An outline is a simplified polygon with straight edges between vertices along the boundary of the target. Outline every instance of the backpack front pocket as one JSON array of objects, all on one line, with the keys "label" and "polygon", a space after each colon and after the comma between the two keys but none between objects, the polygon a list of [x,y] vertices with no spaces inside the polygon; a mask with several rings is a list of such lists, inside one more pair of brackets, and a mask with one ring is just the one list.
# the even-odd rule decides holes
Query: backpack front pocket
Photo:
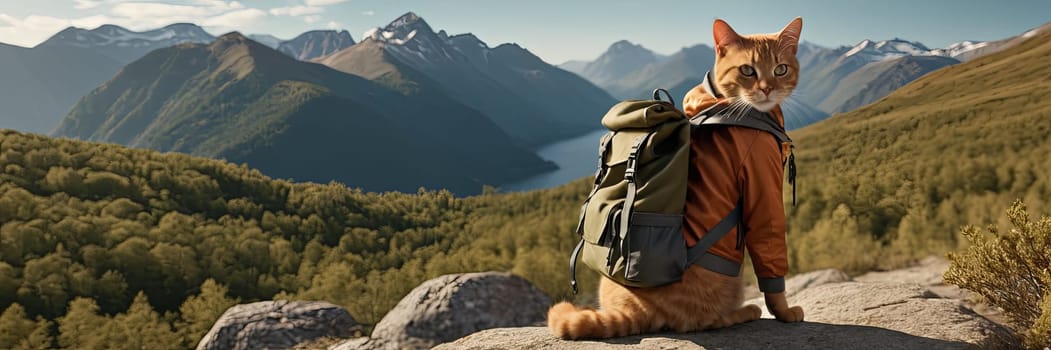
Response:
[{"label": "backpack front pocket", "polygon": [[683,215],[640,212],[634,212],[632,216],[628,233],[624,236],[623,249],[626,260],[625,273],[625,279],[642,285],[655,286],[679,281],[687,266],[687,250],[682,231]]}]

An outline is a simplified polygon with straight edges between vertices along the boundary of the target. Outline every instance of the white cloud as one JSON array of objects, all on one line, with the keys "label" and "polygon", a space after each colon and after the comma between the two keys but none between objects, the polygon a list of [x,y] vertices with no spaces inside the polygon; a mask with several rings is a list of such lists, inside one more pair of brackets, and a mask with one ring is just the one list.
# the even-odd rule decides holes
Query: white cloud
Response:
[{"label": "white cloud", "polygon": [[62,29],[71,25],[70,21],[65,19],[48,16],[30,15],[23,18],[17,18],[0,12],[0,42],[29,47],[34,46]]},{"label": "white cloud", "polygon": [[208,18],[200,22],[201,26],[226,29],[242,28],[256,23],[267,16],[265,12],[259,9],[251,8],[232,11],[219,15]]},{"label": "white cloud", "polygon": [[[104,24],[115,24],[134,30],[150,30],[174,23],[183,22],[190,22],[199,24],[214,32],[238,29],[242,30],[258,23],[269,15],[264,10],[248,7],[237,1],[211,0],[184,0],[177,4],[160,2],[135,2],[128,0],[74,0],[76,7],[83,10],[90,9],[98,14],[84,17],[70,18],[62,18],[38,15],[30,15],[20,18],[0,12],[0,42],[30,47],[36,45],[66,27],[73,26],[88,29],[92,29]],[[105,11],[98,11],[106,7]]]},{"label": "white cloud", "polygon": [[97,7],[103,3],[99,0],[74,0],[75,3],[74,8],[79,9],[91,9]]},{"label": "white cloud", "polygon": [[333,21],[331,21],[327,23],[326,26],[328,29],[339,29],[341,28],[341,24],[337,22]]},{"label": "white cloud", "polygon": [[294,16],[313,15],[322,13],[324,11],[322,7],[302,6],[291,6],[287,7],[283,7],[273,8],[269,10],[269,14],[276,16]]},{"label": "white cloud", "polygon": [[342,3],[348,1],[346,0],[304,0],[304,3],[308,6],[325,6],[337,4]]},{"label": "white cloud", "polygon": [[362,15],[367,16],[373,16],[375,15],[375,11],[369,10],[367,11],[362,12]]},{"label": "white cloud", "polygon": [[95,15],[93,16],[85,17],[69,20],[70,25],[75,27],[92,29],[96,28],[105,24],[116,23],[116,19],[108,16],[102,15]]},{"label": "white cloud", "polygon": [[124,2],[116,4],[111,8],[110,13],[119,17],[136,18],[148,17],[163,18],[192,18],[209,17],[221,14],[230,11],[244,9],[244,6],[238,2],[215,1],[211,0],[204,1],[198,0],[195,5],[179,5],[166,3],[150,2]]},{"label": "white cloud", "polygon": [[322,20],[322,16],[316,15],[307,15],[309,16],[304,16],[303,18],[306,23],[310,24],[318,22]]},{"label": "white cloud", "polygon": [[132,2],[136,0],[73,0],[74,4],[75,2],[74,8],[80,10],[88,10],[97,8],[101,6],[125,2]]}]

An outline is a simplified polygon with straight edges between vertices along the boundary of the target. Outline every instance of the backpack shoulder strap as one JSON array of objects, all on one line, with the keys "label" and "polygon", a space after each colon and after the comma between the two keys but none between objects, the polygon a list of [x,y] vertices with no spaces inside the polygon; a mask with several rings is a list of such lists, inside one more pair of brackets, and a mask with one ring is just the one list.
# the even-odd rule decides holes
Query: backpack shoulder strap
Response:
[{"label": "backpack shoulder strap", "polygon": [[696,116],[691,119],[691,124],[696,127],[711,125],[729,125],[746,127],[763,131],[771,134],[780,142],[793,142],[787,134],[783,127],[775,122],[773,118],[769,113],[763,112],[750,108],[741,115],[730,116],[723,112],[727,109],[725,105],[715,105],[701,112]]}]

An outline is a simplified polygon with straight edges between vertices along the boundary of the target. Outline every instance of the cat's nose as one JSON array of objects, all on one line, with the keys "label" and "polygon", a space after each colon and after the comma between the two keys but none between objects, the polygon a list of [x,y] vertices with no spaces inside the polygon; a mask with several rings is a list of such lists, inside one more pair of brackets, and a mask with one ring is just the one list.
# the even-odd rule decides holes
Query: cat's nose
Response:
[{"label": "cat's nose", "polygon": [[769,87],[763,87],[759,89],[766,95],[769,96],[770,92],[773,89]]}]

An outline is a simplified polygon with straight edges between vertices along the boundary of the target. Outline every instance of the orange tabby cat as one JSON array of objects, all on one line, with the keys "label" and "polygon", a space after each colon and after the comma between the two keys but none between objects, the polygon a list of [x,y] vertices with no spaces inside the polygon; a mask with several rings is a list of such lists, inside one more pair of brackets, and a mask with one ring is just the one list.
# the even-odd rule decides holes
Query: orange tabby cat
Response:
[{"label": "orange tabby cat", "polygon": [[[694,265],[685,272],[680,282],[654,288],[631,288],[603,278],[599,288],[600,309],[580,308],[566,301],[555,305],[548,312],[548,326],[555,336],[566,339],[607,338],[668,330],[683,332],[725,327],[761,318],[761,309],[753,304],[742,307],[742,284],[739,277],[726,275]],[[714,22],[716,58],[712,81],[717,90],[726,96],[720,99],[708,95],[700,85],[684,98],[684,111],[690,116],[715,103],[727,103],[733,106],[749,106],[762,111],[769,111],[783,124],[779,104],[790,95],[796,84],[798,76],[798,63],[795,57],[802,21],[798,17],[777,34],[740,36],[721,19]],[[776,182],[776,189],[760,195],[752,192],[750,200],[761,202],[764,213],[745,213],[746,220],[754,220],[762,215],[768,217],[753,229],[749,223],[747,248],[752,257],[768,309],[779,321],[796,322],[803,320],[803,310],[799,307],[789,307],[783,292],[783,277],[787,270],[787,258],[784,239],[784,221],[780,187],[781,169],[771,169],[767,178],[768,183]],[[736,235],[730,232],[709,251],[740,264],[744,252],[734,248]],[[741,134],[758,131],[726,127],[727,139],[735,137],[731,132]],[[780,149],[767,152],[777,158],[768,163],[780,166]],[[696,241],[695,233],[684,232],[692,246]],[[774,141],[763,139],[769,148],[778,148]],[[691,220],[691,208],[687,207],[687,221]],[[687,230],[698,223],[687,222]],[[764,284],[764,279],[781,283]],[[731,191],[737,191],[733,184],[729,179]],[[746,203],[744,208],[760,207]],[[715,213],[708,213],[715,220],[719,220]]]}]

